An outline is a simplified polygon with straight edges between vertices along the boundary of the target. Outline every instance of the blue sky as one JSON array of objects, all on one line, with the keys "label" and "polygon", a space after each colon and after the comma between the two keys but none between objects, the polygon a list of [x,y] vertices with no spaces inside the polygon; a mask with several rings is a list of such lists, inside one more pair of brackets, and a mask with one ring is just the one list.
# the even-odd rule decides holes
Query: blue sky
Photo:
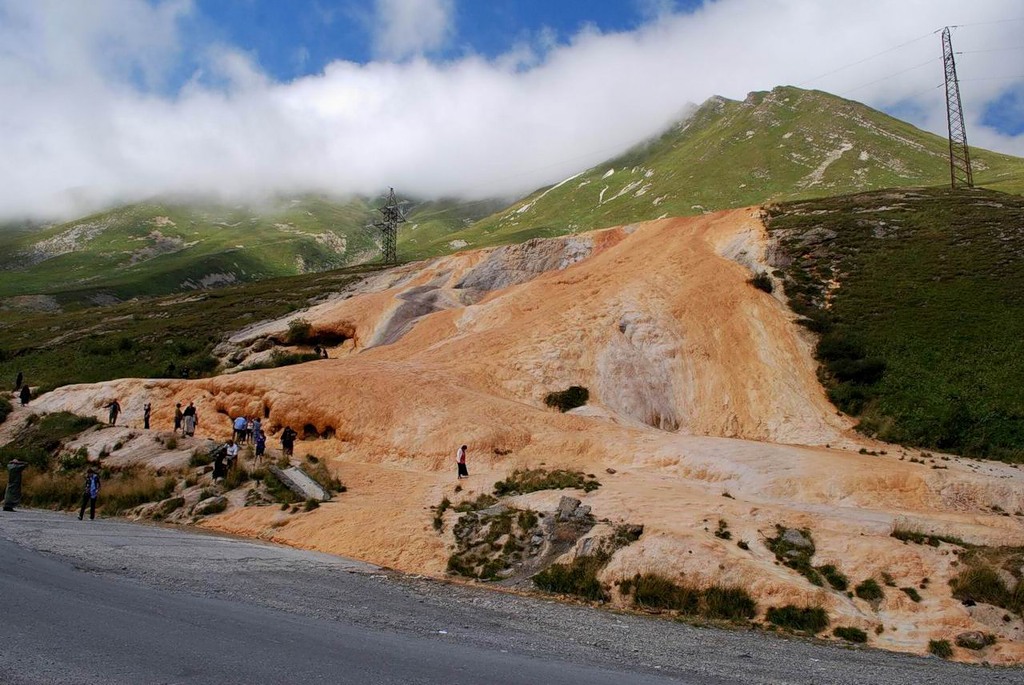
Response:
[{"label": "blue sky", "polygon": [[[318,73],[331,61],[340,60],[367,63],[377,57],[373,47],[373,27],[376,20],[374,2],[352,0],[196,0],[190,29],[203,41],[217,40],[234,45],[252,54],[267,73],[280,80]],[[588,27],[603,32],[631,31],[650,21],[659,12],[691,10],[701,5],[701,0],[658,1],[654,0],[463,0],[453,4],[454,39],[428,54],[431,58],[441,60],[458,59],[469,52],[491,58],[504,54],[520,42],[535,43],[543,34],[563,44]]]},{"label": "blue sky", "polygon": [[421,197],[509,198],[558,182],[656,135],[713,94],[736,99],[783,84],[819,89],[866,103],[942,136],[946,125],[938,28],[957,24],[954,36],[970,143],[1024,157],[1024,8],[1019,0],[549,0],[0,0],[0,218],[68,216],[156,195],[199,193],[244,201],[281,193],[314,192],[374,194],[391,185]]}]

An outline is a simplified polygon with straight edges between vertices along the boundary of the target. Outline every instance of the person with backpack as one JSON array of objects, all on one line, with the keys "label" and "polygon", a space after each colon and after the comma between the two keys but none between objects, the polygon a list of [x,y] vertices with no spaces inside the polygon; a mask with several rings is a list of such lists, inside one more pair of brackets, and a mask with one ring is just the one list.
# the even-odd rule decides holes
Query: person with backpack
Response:
[{"label": "person with backpack", "polygon": [[95,467],[90,466],[86,475],[82,500],[79,516],[79,520],[83,520],[85,511],[87,504],[90,508],[90,520],[94,520],[96,502],[100,488],[100,477]]},{"label": "person with backpack", "polygon": [[282,431],[281,437],[282,449],[285,456],[291,457],[293,454],[294,443],[297,433],[289,426]]}]

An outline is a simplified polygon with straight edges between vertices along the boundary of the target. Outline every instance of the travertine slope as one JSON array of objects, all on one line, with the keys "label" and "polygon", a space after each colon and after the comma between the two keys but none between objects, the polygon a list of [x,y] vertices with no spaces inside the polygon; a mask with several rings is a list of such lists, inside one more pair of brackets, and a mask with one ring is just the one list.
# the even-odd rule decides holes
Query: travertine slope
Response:
[{"label": "travertine slope", "polygon": [[[201,434],[224,438],[230,434],[229,416],[267,414],[272,438],[284,425],[325,436],[298,443],[296,455],[317,454],[348,484],[349,492],[309,514],[291,518],[271,507],[233,509],[209,523],[215,528],[353,556],[410,571],[442,574],[451,539],[432,530],[430,508],[446,496],[456,500],[484,492],[516,466],[572,467],[597,475],[603,487],[582,497],[598,517],[646,524],[640,541],[618,552],[605,572],[607,581],[648,570],[752,588],[762,605],[821,603],[837,625],[886,626],[873,645],[922,652],[929,639],[971,629],[997,633],[1002,639],[984,655],[991,662],[1021,660],[1024,625],[964,607],[948,595],[947,579],[957,571],[951,548],[907,545],[889,536],[895,521],[979,543],[1024,545],[1023,519],[996,513],[1024,511],[1024,477],[1011,467],[953,459],[936,464],[909,462],[910,451],[872,443],[850,432],[850,423],[830,405],[816,379],[810,341],[780,298],[757,290],[746,282],[763,261],[767,238],[755,210],[738,210],[686,219],[669,219],[556,239],[450,256],[393,269],[300,314],[319,332],[348,338],[325,360],[269,370],[243,371],[197,381],[126,380],[60,389],[38,400],[40,407],[98,414],[109,398],[118,397],[130,418],[152,401],[155,427],[168,427],[175,401],[197,403]],[[930,582],[919,605],[895,590],[877,607],[813,585],[776,561],[761,542],[779,524],[811,529],[817,546],[815,564],[834,563],[855,582],[887,572],[900,587]],[[229,342],[238,359],[261,347],[256,342],[284,338],[291,317],[242,330]],[[543,406],[544,395],[573,385],[590,389],[590,404],[565,415]],[[454,452],[468,443],[471,478],[455,494]],[[551,510],[561,493],[544,492],[520,497],[519,504]],[[711,535],[719,519],[729,522],[732,542]],[[860,447],[888,454],[859,454]]]}]

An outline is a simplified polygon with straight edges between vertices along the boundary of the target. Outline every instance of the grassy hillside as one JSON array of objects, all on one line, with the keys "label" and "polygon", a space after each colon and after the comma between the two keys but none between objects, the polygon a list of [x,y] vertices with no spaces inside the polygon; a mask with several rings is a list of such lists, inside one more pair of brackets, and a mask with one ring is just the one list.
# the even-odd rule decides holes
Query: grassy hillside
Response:
[{"label": "grassy hillside", "polygon": [[[373,203],[361,198],[340,202],[321,197],[308,196],[257,207],[162,203],[136,204],[42,229],[10,227],[0,233],[0,298],[46,294],[45,300],[31,299],[24,304],[50,307],[108,303],[140,296],[151,296],[304,273],[317,272],[379,260],[374,232],[365,227],[377,218]],[[455,230],[498,209],[494,203],[462,203],[445,201],[409,204],[410,224],[402,232],[446,233]]]},{"label": "grassy hillside", "polygon": [[777,205],[769,208],[769,230],[781,247],[779,262],[787,278],[786,291],[795,310],[806,317],[804,324],[822,335],[817,349],[823,381],[833,401],[845,412],[861,417],[861,429],[889,441],[1024,463],[1024,198],[990,191],[911,190],[888,191]]},{"label": "grassy hillside", "polygon": [[214,374],[217,364],[211,352],[225,334],[255,322],[284,315],[306,305],[314,297],[337,290],[376,266],[363,266],[322,273],[272,279],[189,294],[146,299],[72,311],[28,313],[0,310],[0,384],[12,387],[18,370],[25,373],[26,382],[45,389],[71,383],[92,382],[124,377],[199,377]]},{"label": "grassy hillside", "polygon": [[[855,102],[821,92],[781,86],[769,92],[752,93],[743,103],[715,97],[660,137],[552,187],[537,192],[526,199],[459,232],[442,237],[445,244],[457,239],[472,247],[513,242],[669,216],[688,215],[767,202],[822,197],[881,188],[938,185],[948,182],[948,145],[946,140]],[[1024,160],[974,148],[972,156],[977,184],[1008,192],[1024,193]],[[439,241],[430,246],[439,252],[446,246]]]}]

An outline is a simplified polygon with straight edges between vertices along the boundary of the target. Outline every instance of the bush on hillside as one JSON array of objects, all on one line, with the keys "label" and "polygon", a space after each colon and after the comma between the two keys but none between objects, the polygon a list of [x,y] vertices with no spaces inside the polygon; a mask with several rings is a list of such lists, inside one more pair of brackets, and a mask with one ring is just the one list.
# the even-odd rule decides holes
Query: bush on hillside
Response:
[{"label": "bush on hillside", "polygon": [[575,408],[585,405],[589,399],[589,392],[587,388],[580,386],[572,386],[563,391],[551,392],[546,396],[544,401],[547,406],[559,409],[563,413]]}]

